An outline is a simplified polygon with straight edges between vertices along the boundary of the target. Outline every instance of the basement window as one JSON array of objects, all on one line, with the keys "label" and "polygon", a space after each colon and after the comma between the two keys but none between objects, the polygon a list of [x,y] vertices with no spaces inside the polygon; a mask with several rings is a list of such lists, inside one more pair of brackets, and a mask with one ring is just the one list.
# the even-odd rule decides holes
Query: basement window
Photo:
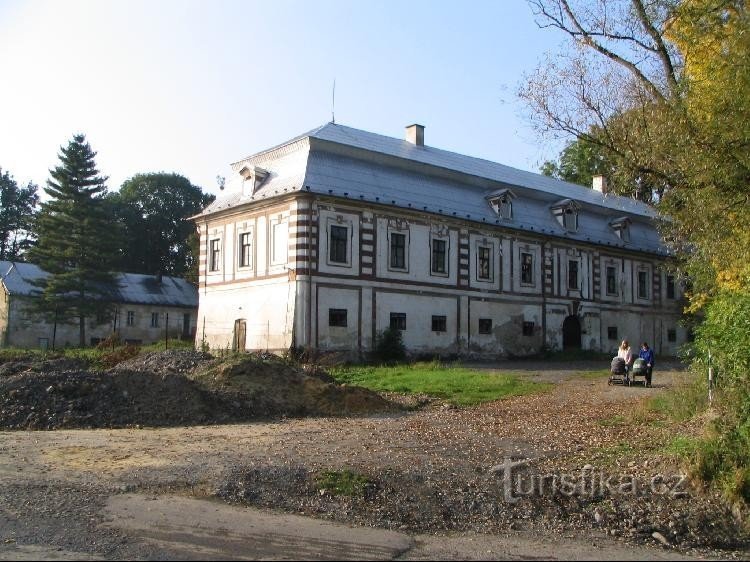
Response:
[{"label": "basement window", "polygon": [[535,326],[534,322],[524,321],[523,323],[522,332],[523,336],[533,336],[534,334],[534,330]]},{"label": "basement window", "polygon": [[483,334],[488,335],[492,333],[492,319],[482,318],[478,320],[479,323],[478,330],[479,334]]},{"label": "basement window", "polygon": [[406,331],[406,313],[390,313],[390,328],[395,330]]},{"label": "basement window", "polygon": [[618,331],[617,327],[615,327],[611,326],[607,328],[608,338],[610,340],[618,340]]},{"label": "basement window", "polygon": [[329,309],[329,327],[347,327],[347,309]]},{"label": "basement window", "polygon": [[673,343],[677,342],[676,341],[676,330],[674,329],[668,329],[667,334],[667,338],[668,342]]},{"label": "basement window", "polygon": [[432,332],[447,332],[447,316],[438,316],[432,315]]}]

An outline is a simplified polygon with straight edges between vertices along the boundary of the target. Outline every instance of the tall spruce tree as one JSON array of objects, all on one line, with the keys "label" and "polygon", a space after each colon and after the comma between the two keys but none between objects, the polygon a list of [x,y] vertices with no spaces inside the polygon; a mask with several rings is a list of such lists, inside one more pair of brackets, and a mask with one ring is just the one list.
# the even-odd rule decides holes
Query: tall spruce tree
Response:
[{"label": "tall spruce tree", "polygon": [[39,311],[59,323],[79,323],[79,346],[86,346],[86,318],[108,310],[108,293],[115,281],[110,268],[117,254],[119,230],[105,201],[107,178],[99,175],[95,162],[96,155],[82,134],[77,134],[59,154],[60,165],[51,171],[45,190],[50,199],[43,203],[36,223],[38,243],[30,252],[30,259],[50,274],[39,286],[44,290],[37,306]]}]

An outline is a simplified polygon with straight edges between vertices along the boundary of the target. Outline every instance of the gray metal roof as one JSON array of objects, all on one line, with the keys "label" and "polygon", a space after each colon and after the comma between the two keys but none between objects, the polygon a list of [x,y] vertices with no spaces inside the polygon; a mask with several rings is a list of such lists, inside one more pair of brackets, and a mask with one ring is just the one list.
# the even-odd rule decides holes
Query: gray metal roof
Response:
[{"label": "gray metal roof", "polygon": [[[198,292],[196,287],[184,279],[175,277],[163,276],[161,282],[154,276],[130,273],[115,273],[116,286],[108,288],[110,302],[164,306],[198,308]],[[4,261],[0,261],[0,280],[10,295],[35,296],[40,293],[40,288],[33,283],[46,278],[50,275],[34,264]]]},{"label": "gray metal roof", "polygon": [[[647,252],[667,254],[655,226],[656,210],[642,202],[614,195],[604,195],[592,189],[492,162],[426,146],[417,146],[405,141],[330,123],[287,142],[244,159],[232,165],[235,171],[247,163],[269,170],[269,177],[252,196],[242,196],[239,188],[218,199],[201,214],[205,215],[244,204],[275,197],[294,191],[302,191],[388,205],[525,231],[529,231],[571,239]],[[551,208],[566,198],[581,205],[578,233],[567,233],[552,215]],[[514,195],[512,220],[501,220],[487,203],[486,196],[502,188],[510,188]],[[612,220],[624,216],[632,218],[630,242],[624,244],[609,225]]]}]

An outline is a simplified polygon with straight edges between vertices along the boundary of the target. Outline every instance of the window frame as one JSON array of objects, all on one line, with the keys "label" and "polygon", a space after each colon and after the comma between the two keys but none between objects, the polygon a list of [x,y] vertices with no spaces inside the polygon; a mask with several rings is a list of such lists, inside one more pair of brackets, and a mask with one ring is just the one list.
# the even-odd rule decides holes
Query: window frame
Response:
[{"label": "window frame", "polygon": [[209,272],[219,272],[221,267],[221,238],[214,238],[209,240]]},{"label": "window frame", "polygon": [[[637,270],[637,285],[636,289],[637,291],[636,295],[638,299],[644,300],[648,300],[650,297],[649,285],[648,281],[649,277],[649,271],[644,269]],[[643,278],[643,286],[641,281]]]},{"label": "window frame", "polygon": [[[580,282],[580,260],[576,259],[569,259],[567,263],[567,289],[570,290],[581,291]],[[575,272],[575,284],[571,283],[573,279],[571,275]]]},{"label": "window frame", "polygon": [[[493,282],[493,247],[490,245],[485,245],[481,244],[476,247],[476,280],[480,282]],[[486,270],[487,274],[484,278],[481,274],[483,260],[482,255],[483,251],[486,251]]]},{"label": "window frame", "polygon": [[667,274],[665,279],[666,299],[672,300],[676,300],[676,288],[675,275]]},{"label": "window frame", "polygon": [[[432,236],[430,244],[430,274],[436,276],[441,276],[445,277],[449,276],[449,239],[441,237]],[[442,270],[438,269],[435,267],[437,263],[435,257],[436,255],[437,243],[441,244],[443,248]]]},{"label": "window frame", "polygon": [[153,328],[159,328],[159,319],[160,313],[156,312],[152,312],[151,315],[151,322],[150,327]]},{"label": "window frame", "polygon": [[[618,296],[619,292],[618,290],[617,275],[617,267],[614,265],[606,265],[605,268],[605,292],[607,296]],[[612,291],[610,291],[610,279],[612,282]],[[612,272],[612,276],[610,276],[610,271]]]},{"label": "window frame", "polygon": [[[408,271],[408,237],[406,233],[402,232],[389,231],[389,247],[388,268],[389,270],[405,272]],[[394,264],[394,249],[399,250],[398,246],[394,246],[394,243],[397,238],[395,237],[400,237],[403,243],[400,249],[402,251],[401,258],[402,265]]]},{"label": "window frame", "polygon": [[126,326],[134,326],[135,324],[135,311],[129,310],[126,314]]},{"label": "window frame", "polygon": [[[328,308],[329,315],[328,324],[329,327],[339,327],[348,328],[348,309],[344,308]],[[343,317],[343,323],[341,322]]]},{"label": "window frame", "polygon": [[401,331],[406,331],[406,313],[395,312],[391,312],[389,318],[389,328]]},{"label": "window frame", "polygon": [[[534,254],[531,252],[520,251],[520,283],[522,286],[535,287],[534,264]],[[524,278],[525,273],[528,273],[529,280],[527,282]],[[525,256],[529,257],[528,265],[525,262]]]},{"label": "window frame", "polygon": [[247,230],[249,231],[240,232],[238,239],[238,269],[252,269],[253,265],[253,248],[254,244],[253,237],[253,230]]},{"label": "window frame", "polygon": [[492,331],[493,323],[492,318],[478,318],[478,334],[483,335],[491,335]]},{"label": "window frame", "polygon": [[[350,251],[351,226],[346,224],[328,224],[328,233],[327,264],[342,267],[351,267]],[[334,232],[343,231],[344,237],[336,239],[336,244],[334,244]],[[335,259],[340,257],[337,252],[341,249],[340,244],[343,243],[343,260]],[[338,255],[334,256],[334,249],[335,247]]]},{"label": "window frame", "polygon": [[[447,315],[432,315],[431,324],[432,332],[439,333],[447,333]],[[437,329],[436,326],[436,321],[437,323]]]}]

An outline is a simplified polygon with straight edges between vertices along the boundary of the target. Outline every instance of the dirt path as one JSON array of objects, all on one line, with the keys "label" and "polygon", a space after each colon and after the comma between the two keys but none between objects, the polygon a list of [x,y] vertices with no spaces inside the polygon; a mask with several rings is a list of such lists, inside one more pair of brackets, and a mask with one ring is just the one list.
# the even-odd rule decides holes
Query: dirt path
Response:
[{"label": "dirt path", "polygon": [[[243,525],[280,525],[258,511],[207,501],[218,496],[226,499],[365,526],[375,525],[398,532],[392,542],[367,542],[385,530],[354,540],[352,544],[379,544],[385,549],[364,551],[366,557],[511,558],[599,558],[607,552],[614,558],[656,558],[674,554],[651,539],[649,548],[626,546],[627,535],[606,536],[591,523],[592,512],[550,524],[550,515],[534,505],[522,513],[498,504],[491,468],[510,458],[529,458],[542,470],[589,465],[621,466],[636,474],[650,474],[658,460],[657,451],[624,447],[646,437],[633,434],[632,428],[620,423],[644,398],[679,384],[683,373],[658,371],[652,389],[607,386],[606,379],[579,376],[602,366],[589,364],[541,365],[501,365],[523,376],[557,383],[550,393],[509,399],[472,408],[457,409],[437,404],[421,412],[373,417],[301,419],[236,425],[158,429],[80,430],[45,432],[0,432],[0,557],[20,557],[30,549],[47,549],[47,559],[58,553],[62,559],[70,553],[115,558],[187,558],[189,553],[217,558],[286,558],[300,544],[282,540],[278,551],[262,550],[261,532],[243,534]],[[321,470],[352,469],[381,482],[376,502],[345,500],[315,489],[313,476]],[[330,531],[338,538],[333,557],[350,557],[346,540],[360,531],[335,526]],[[238,535],[229,542],[217,528],[207,532],[206,526],[227,527],[217,521],[236,522]],[[302,534],[316,535],[321,520],[295,520]],[[446,506],[457,513],[455,521],[444,518]],[[652,427],[650,439],[658,439],[664,428]],[[408,549],[392,547],[401,539],[411,541]],[[150,517],[157,514],[163,519],[159,531]],[[423,531],[442,533],[441,539],[427,536]],[[210,508],[217,516],[197,516]],[[432,508],[435,494],[444,497]],[[311,550],[302,551],[311,557],[321,557]],[[748,553],[722,553],[737,557]]]}]

